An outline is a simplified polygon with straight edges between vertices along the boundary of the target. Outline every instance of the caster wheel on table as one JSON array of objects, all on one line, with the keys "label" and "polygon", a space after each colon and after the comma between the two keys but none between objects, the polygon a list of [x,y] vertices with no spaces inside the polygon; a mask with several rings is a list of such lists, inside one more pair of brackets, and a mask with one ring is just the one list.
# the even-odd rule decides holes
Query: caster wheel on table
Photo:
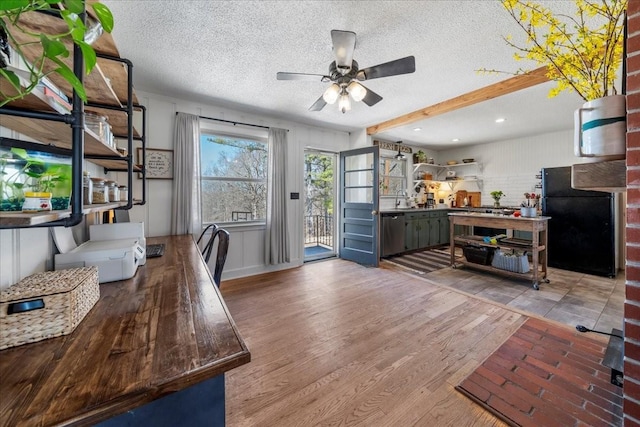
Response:
[{"label": "caster wheel on table", "polygon": [[544,279],[543,282],[546,283],[550,283],[550,280],[548,279]]},{"label": "caster wheel on table", "polygon": [[534,283],[536,284],[533,284],[533,289],[535,290],[539,290],[539,286],[538,283]]}]

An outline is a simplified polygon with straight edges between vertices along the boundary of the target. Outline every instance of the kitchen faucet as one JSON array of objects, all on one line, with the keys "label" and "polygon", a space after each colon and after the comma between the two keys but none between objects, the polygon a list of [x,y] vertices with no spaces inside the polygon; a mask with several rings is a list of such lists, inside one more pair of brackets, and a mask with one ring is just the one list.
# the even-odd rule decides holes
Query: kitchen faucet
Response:
[{"label": "kitchen faucet", "polygon": [[395,207],[397,208],[399,206],[400,202],[398,199],[398,193],[400,193],[404,196],[406,196],[405,191],[404,189],[400,189],[396,191],[395,196],[396,197],[395,202]]}]

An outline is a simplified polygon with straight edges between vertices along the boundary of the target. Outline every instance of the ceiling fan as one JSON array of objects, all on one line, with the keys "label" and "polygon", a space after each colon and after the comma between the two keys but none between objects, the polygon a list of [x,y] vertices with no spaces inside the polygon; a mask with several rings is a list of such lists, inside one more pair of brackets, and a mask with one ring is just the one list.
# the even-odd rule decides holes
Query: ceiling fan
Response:
[{"label": "ceiling fan", "polygon": [[373,106],[384,98],[359,83],[362,81],[391,76],[411,73],[415,72],[415,56],[410,56],[363,69],[358,69],[358,64],[353,58],[356,40],[356,34],[350,31],[332,30],[331,33],[333,48],[336,58],[330,65],[328,75],[300,73],[277,72],[277,80],[312,80],[332,83],[324,93],[308,110],[313,111],[321,111],[326,104],[333,104],[338,101],[339,110],[343,113],[351,109],[350,95],[356,102],[362,101],[369,106]]}]

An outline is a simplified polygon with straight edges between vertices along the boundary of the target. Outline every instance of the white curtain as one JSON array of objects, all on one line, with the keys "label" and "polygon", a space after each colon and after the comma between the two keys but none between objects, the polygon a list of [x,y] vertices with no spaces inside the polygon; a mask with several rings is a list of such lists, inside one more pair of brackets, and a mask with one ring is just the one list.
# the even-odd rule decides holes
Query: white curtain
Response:
[{"label": "white curtain", "polygon": [[200,233],[201,225],[200,193],[200,128],[198,116],[184,113],[178,113],[175,120],[174,143],[174,170],[171,227],[171,235],[190,234],[196,235]]},{"label": "white curtain", "polygon": [[287,224],[286,173],[287,163],[287,129],[270,128],[268,138],[269,147],[268,164],[268,187],[266,222],[265,239],[265,264],[270,265],[285,263],[290,261],[289,238]]}]

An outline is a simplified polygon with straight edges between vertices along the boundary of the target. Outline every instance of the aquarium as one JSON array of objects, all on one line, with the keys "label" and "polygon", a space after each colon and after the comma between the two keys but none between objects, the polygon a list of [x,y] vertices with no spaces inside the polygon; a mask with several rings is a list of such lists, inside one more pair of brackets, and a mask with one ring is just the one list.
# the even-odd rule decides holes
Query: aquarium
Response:
[{"label": "aquarium", "polygon": [[44,192],[52,194],[51,204],[52,210],[63,210],[69,208],[72,185],[72,170],[71,157],[39,151],[35,151],[18,148],[10,148],[0,147],[0,190],[1,196],[0,211],[21,211],[26,192]]}]

